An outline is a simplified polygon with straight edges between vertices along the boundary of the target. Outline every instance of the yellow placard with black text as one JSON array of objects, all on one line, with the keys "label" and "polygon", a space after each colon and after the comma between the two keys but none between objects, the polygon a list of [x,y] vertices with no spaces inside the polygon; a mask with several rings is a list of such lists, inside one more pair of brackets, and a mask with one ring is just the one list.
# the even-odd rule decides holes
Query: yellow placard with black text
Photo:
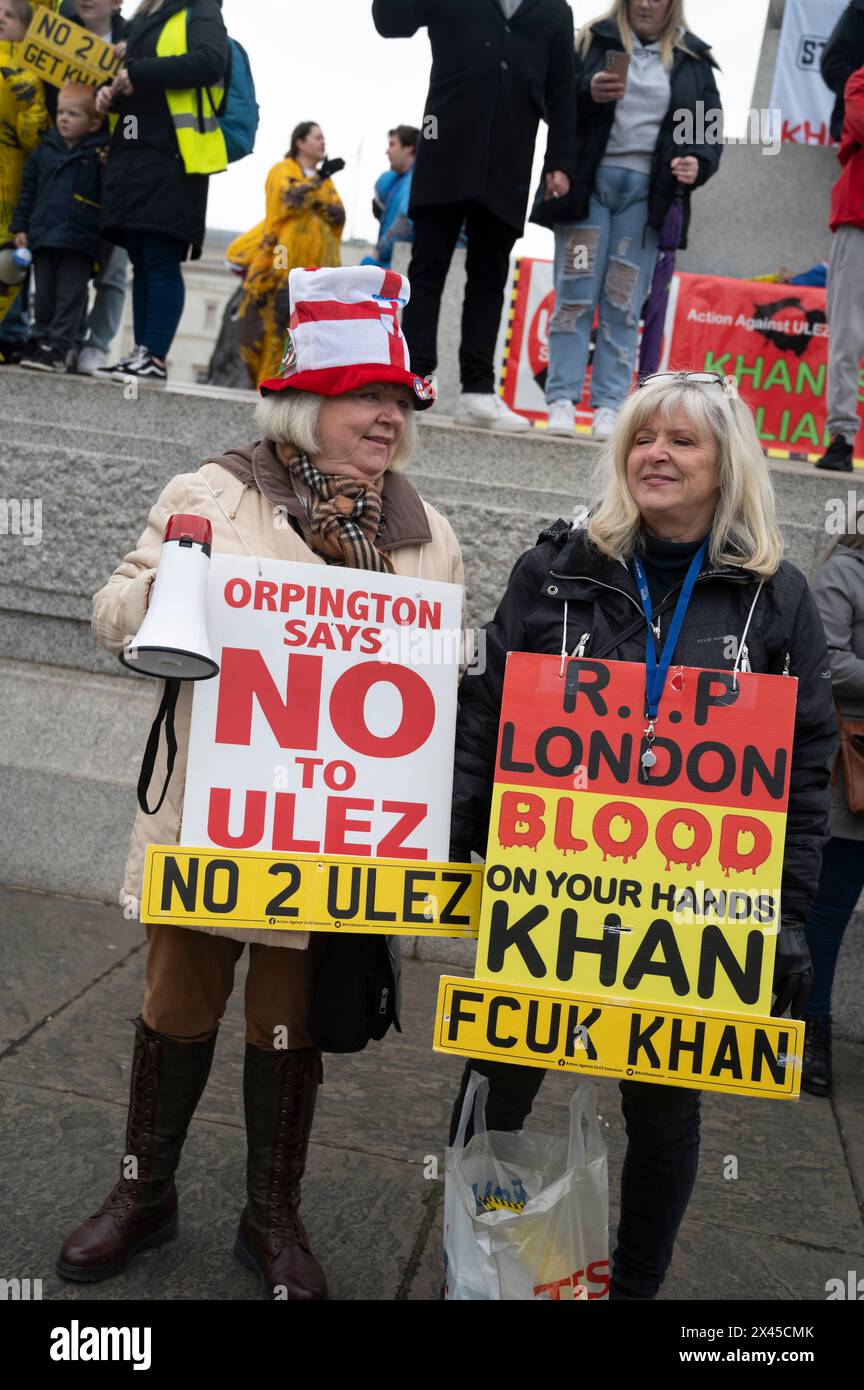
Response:
[{"label": "yellow placard with black text", "polygon": [[804,1027],[803,1021],[735,1015],[708,1009],[633,1003],[624,1000],[588,998],[568,992],[446,976],[440,979],[433,1046],[435,1050],[469,1057],[592,1075],[764,1098],[793,1100],[799,1097]]},{"label": "yellow placard with black text", "polygon": [[52,86],[61,87],[68,83],[96,86],[111,80],[120,69],[121,61],[115,54],[113,44],[105,42],[76,22],[66,19],[57,11],[42,4],[35,8],[32,20],[20,48],[20,64]]},{"label": "yellow placard with black text", "polygon": [[481,865],[302,855],[283,856],[271,853],[150,845],[146,853],[141,913],[143,922],[230,928],[445,937],[477,937],[483,876]]}]

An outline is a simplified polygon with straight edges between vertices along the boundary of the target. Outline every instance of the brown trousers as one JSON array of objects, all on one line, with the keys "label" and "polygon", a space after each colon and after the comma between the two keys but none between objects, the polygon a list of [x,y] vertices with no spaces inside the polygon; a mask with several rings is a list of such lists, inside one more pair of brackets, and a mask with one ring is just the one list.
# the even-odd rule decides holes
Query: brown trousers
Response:
[{"label": "brown trousers", "polygon": [[[166,924],[146,925],[149,948],[146,966],[146,988],[142,1015],[147,1026],[180,1042],[199,1042],[216,1034],[234,985],[234,969],[246,945],[241,941]],[[313,1046],[306,1029],[316,965],[320,954],[321,938],[313,934],[307,950],[251,943],[245,994],[246,1042],[261,1049],[275,1050],[279,1028],[279,1048],[293,1051]]]}]

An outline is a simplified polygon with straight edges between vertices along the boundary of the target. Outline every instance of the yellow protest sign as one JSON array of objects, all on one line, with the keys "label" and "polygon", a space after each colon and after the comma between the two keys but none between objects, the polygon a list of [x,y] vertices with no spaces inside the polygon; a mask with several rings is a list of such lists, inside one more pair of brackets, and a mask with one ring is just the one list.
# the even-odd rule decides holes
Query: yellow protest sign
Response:
[{"label": "yellow protest sign", "polygon": [[804,1027],[803,1021],[726,1014],[718,1011],[590,998],[573,993],[444,976],[440,981],[433,1046],[436,1051],[530,1066],[741,1095],[791,1100],[799,1097]]},{"label": "yellow protest sign", "polygon": [[367,858],[325,857],[152,845],[147,847],[141,913],[143,922],[201,926],[446,937],[475,937],[478,929],[483,866]]},{"label": "yellow protest sign", "polygon": [[[797,1096],[801,1025],[770,1018],[777,934],[781,920],[781,885],[797,682],[788,677],[672,666],[650,744],[645,741],[645,668],[639,664],[511,652],[507,658],[487,849],[471,1017],[439,1002],[435,1047],[465,1055],[756,1095]],[[588,1010],[604,1043],[596,1058],[575,1054],[567,1039]],[[499,1016],[508,1020],[505,1038],[498,1028]]]},{"label": "yellow protest sign", "polygon": [[790,678],[672,668],[653,745],[655,761],[647,777],[641,764],[645,671],[634,663],[569,660],[532,654],[512,652],[508,659],[488,842],[477,976],[660,1004],[709,1004],[726,1012],[769,1014],[780,895],[796,685]]},{"label": "yellow protest sign", "polygon": [[35,73],[45,82],[58,88],[69,82],[95,86],[111,79],[121,67],[121,60],[115,56],[113,44],[105,42],[79,24],[64,18],[57,12],[43,4],[36,7],[30,26],[21,44],[20,59],[22,66]]}]

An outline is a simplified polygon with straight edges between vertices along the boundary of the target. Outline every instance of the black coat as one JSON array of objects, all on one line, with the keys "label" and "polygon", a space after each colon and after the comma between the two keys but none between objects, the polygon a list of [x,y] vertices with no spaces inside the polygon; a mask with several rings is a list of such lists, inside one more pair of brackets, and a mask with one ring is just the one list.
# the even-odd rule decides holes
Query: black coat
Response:
[{"label": "black coat", "polygon": [[388,38],[408,37],[427,25],[432,49],[432,71],[412,184],[411,209],[472,201],[484,206],[521,233],[524,225],[538,125],[542,117],[550,125],[543,172],[559,169],[572,176],[576,155],[576,121],[573,82],[573,17],[566,0],[525,0],[508,22],[497,0],[373,0],[373,17],[378,33]]},{"label": "black coat", "polygon": [[[207,175],[188,175],[182,162],[166,97],[166,90],[218,85],[227,69],[229,49],[218,0],[166,0],[154,14],[134,19],[128,29],[126,63],[134,94],[119,101],[116,108],[120,118],[112,138],[104,188],[103,234],[111,241],[125,246],[127,231],[153,231],[176,238],[192,248],[192,259],[199,259],[204,239],[209,179]],[[187,55],[174,58],[156,58],[156,45],[165,22],[185,5],[189,7]],[[137,120],[137,137],[128,139],[127,116]]]},{"label": "black coat", "polygon": [[[506,656],[509,650],[560,654],[567,600],[567,650],[572,653],[583,634],[589,634],[585,656],[644,664],[646,622],[635,583],[627,567],[602,555],[588,544],[584,531],[571,532],[567,522],[557,522],[517,562],[496,615],[486,628],[485,667],[481,675],[468,671],[460,685],[456,742],[451,857],[467,859],[472,849],[485,856]],[[836,734],[826,637],[802,572],[784,561],[760,592],[745,640],[753,672],[783,674],[788,655],[789,674],[799,679],[781,892],[783,923],[802,924],[819,880],[822,846],[828,835],[828,768]],[[740,641],[756,591],[756,577],[734,566],[713,567],[706,561],[695,587],[674,656],[676,664],[731,670],[735,659],[728,656],[730,633]],[[680,588],[678,584],[653,611],[665,638]]]},{"label": "black coat", "polygon": [[99,262],[101,255],[100,227],[103,169],[100,153],[106,146],[106,136],[100,132],[84,137],[72,150],[54,128],[46,134],[25,165],[20,195],[10,226],[11,233],[26,231],[31,250],[61,249],[79,251]]},{"label": "black coat", "polygon": [[[708,124],[708,113],[722,109],[712,69],[717,66],[706,43],[689,32],[683,38],[691,54],[676,46],[670,80],[672,98],[653,153],[648,224],[659,231],[677,192],[683,191],[685,220],[682,247],[686,247],[690,213],[690,192],[717,172],[723,143],[675,143],[674,130],[682,112],[692,113],[695,121],[700,108]],[[611,51],[624,51],[616,22],[602,19],[591,26],[592,42],[583,59],[577,51],[575,80],[578,104],[579,138],[575,176],[569,197],[543,201],[543,187],[537,190],[530,220],[543,226],[583,221],[588,215],[597,172],[607,146],[614,121],[616,102],[596,103],[590,93],[591,79],[605,67],[606,55]],[[700,162],[696,184],[686,188],[676,181],[669,165],[675,157],[695,156]],[[694,135],[700,135],[699,121],[695,122]]]},{"label": "black coat", "polygon": [[842,14],[823,51],[820,64],[823,80],[837,96],[831,120],[831,135],[836,140],[840,140],[845,113],[844,90],[850,75],[864,65],[864,0],[853,0]]},{"label": "black coat", "polygon": [[[111,40],[115,44],[125,39],[129,28],[129,22],[116,12],[112,17]],[[55,123],[59,88],[45,82],[44,89],[46,106],[52,121]],[[63,0],[60,9],[60,14],[64,18],[80,23],[77,17],[77,5],[76,0]]]}]

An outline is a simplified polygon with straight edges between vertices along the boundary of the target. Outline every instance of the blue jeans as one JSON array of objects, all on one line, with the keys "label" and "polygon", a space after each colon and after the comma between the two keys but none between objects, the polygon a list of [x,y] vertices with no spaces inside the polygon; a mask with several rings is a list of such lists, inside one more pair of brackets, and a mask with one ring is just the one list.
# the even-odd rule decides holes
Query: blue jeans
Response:
[{"label": "blue jeans", "polygon": [[111,254],[94,280],[95,297],[92,309],[82,322],[76,346],[80,351],[82,344],[89,348],[94,348],[106,353],[120,330],[126,297],[129,260],[125,249],[116,245],[111,248]]},{"label": "blue jeans", "polygon": [[144,347],[154,356],[161,359],[166,358],[182,316],[185,300],[185,287],[181,265],[187,242],[178,238],[156,233],[127,231],[126,243],[133,269],[133,310],[135,343]]},{"label": "blue jeans", "polygon": [[819,883],[805,925],[806,937],[813,964],[814,979],[806,1010],[807,1019],[831,1014],[831,998],[835,970],[845,930],[864,887],[864,841],[833,837],[825,847]]},{"label": "blue jeans", "polygon": [[632,170],[600,164],[586,221],[556,227],[554,273],[556,308],[549,324],[549,363],[545,393],[548,404],[567,399],[577,402],[582,398],[595,308],[599,305],[599,327],[591,377],[591,406],[618,409],[629,389],[635,365],[640,311],[650,286],[658,251],[658,232],[647,226],[650,176]]}]

